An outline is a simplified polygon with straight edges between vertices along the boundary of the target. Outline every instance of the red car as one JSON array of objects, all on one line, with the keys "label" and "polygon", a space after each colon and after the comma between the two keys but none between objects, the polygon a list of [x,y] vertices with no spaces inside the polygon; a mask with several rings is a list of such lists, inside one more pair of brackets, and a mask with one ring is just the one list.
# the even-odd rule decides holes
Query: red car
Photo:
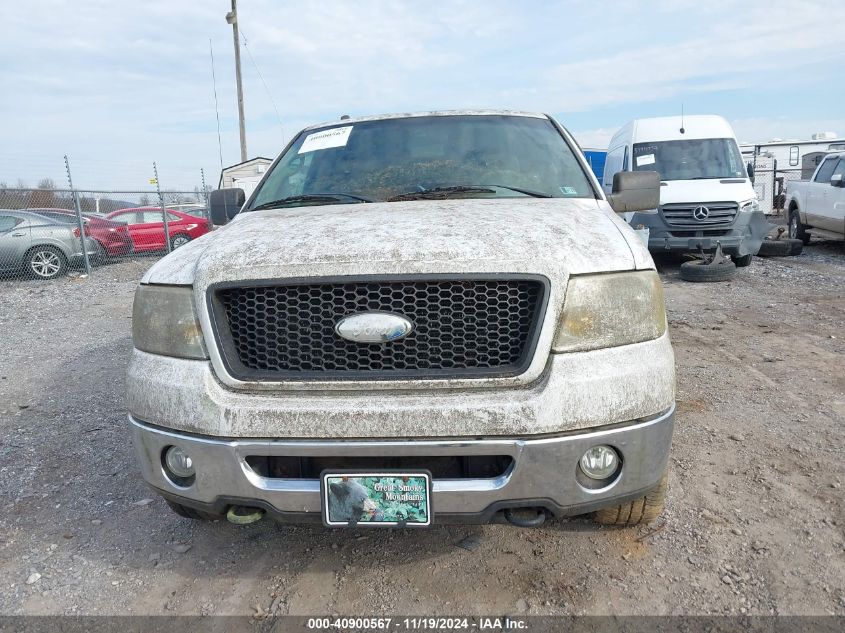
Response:
[{"label": "red car", "polygon": [[[118,210],[106,215],[108,219],[126,223],[136,252],[160,251],[166,249],[164,225],[161,208],[156,207],[139,207]],[[167,209],[168,218],[169,240],[173,250],[211,231],[210,221],[202,218],[171,209]]]},{"label": "red car", "polygon": [[[131,254],[133,250],[133,243],[126,223],[108,219],[104,216],[92,213],[82,213],[87,229],[86,233],[96,241],[102,251],[98,255],[118,256]],[[66,209],[48,208],[33,208],[28,210],[61,222],[76,225],[77,219],[75,212]]]}]

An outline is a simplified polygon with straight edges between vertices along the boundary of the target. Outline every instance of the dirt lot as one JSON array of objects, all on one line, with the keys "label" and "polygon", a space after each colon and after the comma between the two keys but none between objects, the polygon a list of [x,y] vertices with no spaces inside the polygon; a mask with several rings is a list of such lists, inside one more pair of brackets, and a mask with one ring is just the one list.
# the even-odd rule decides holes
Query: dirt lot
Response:
[{"label": "dirt lot", "polygon": [[[729,284],[687,284],[678,278],[676,261],[662,264],[678,368],[678,421],[673,448],[668,509],[656,525],[639,530],[602,529],[586,520],[556,521],[533,531],[504,526],[439,527],[425,532],[332,532],[321,528],[281,527],[266,521],[247,527],[197,523],[177,517],[143,485],[127,440],[123,389],[132,292],[149,259],[101,268],[90,281],[68,278],[54,282],[0,282],[0,603],[2,614],[110,614],[133,613],[224,614],[526,613],[577,614],[845,614],[845,516],[843,512],[845,388],[845,255],[841,243],[820,243],[798,258],[757,260]],[[468,536],[480,537],[474,549],[460,547]]]}]

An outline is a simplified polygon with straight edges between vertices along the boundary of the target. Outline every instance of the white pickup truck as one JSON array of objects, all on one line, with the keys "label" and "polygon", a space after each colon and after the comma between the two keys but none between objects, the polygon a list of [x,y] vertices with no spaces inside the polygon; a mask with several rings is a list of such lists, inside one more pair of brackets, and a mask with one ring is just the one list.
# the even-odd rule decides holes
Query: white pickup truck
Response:
[{"label": "white pickup truck", "polygon": [[519,526],[538,526],[546,517],[592,513],[599,522],[632,526],[655,519],[663,506],[675,408],[674,366],[660,280],[645,245],[617,214],[658,207],[659,180],[657,172],[620,172],[606,196],[570,135],[551,118],[540,114],[483,111],[392,115],[337,121],[304,129],[278,157],[248,201],[242,189],[222,189],[210,195],[211,216],[219,229],[171,253],[149,269],[136,292],[133,320],[134,347],[127,382],[131,428],[144,478],[183,517],[247,523],[266,515],[284,521],[348,525],[425,527],[433,522],[485,522],[501,518]]},{"label": "white pickup truck", "polygon": [[845,239],[845,152],[835,152],[827,155],[817,168],[810,180],[789,183],[787,188],[789,232],[790,238],[803,240],[805,244],[809,242],[811,234],[829,239]]}]

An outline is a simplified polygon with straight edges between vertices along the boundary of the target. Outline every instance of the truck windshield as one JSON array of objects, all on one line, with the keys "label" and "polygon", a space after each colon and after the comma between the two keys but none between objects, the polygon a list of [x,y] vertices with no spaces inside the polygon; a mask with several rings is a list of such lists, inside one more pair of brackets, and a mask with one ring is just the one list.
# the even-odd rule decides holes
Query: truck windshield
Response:
[{"label": "truck windshield", "polygon": [[740,152],[734,139],[728,138],[696,139],[640,143],[635,143],[633,147],[633,170],[638,171],[649,170],[658,172],[663,181],[706,179],[737,178],[746,178],[746,173]]},{"label": "truck windshield", "polygon": [[391,118],[334,125],[302,132],[264,180],[249,208],[317,204],[339,204],[414,199],[418,192],[421,199],[444,197],[522,197],[529,195],[549,197],[594,198],[595,194],[585,173],[565,139],[548,119],[505,115],[455,115]]}]

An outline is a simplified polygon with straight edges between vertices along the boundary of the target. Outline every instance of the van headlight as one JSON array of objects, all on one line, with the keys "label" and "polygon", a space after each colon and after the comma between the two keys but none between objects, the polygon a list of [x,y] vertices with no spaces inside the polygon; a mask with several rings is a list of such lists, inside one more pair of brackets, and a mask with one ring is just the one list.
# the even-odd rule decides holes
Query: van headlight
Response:
[{"label": "van headlight", "polygon": [[756,212],[760,210],[759,203],[757,199],[752,199],[740,203],[740,212],[746,213],[747,212]]},{"label": "van headlight", "polygon": [[656,339],[664,334],[667,326],[663,290],[658,274],[653,270],[604,274],[571,276],[568,283],[562,314],[559,322],[553,347],[554,352],[583,351],[618,346]]},{"label": "van headlight", "polygon": [[134,347],[146,352],[168,356],[193,359],[208,359],[194,304],[192,287],[184,286],[140,285],[136,291],[133,306],[132,333]]}]

